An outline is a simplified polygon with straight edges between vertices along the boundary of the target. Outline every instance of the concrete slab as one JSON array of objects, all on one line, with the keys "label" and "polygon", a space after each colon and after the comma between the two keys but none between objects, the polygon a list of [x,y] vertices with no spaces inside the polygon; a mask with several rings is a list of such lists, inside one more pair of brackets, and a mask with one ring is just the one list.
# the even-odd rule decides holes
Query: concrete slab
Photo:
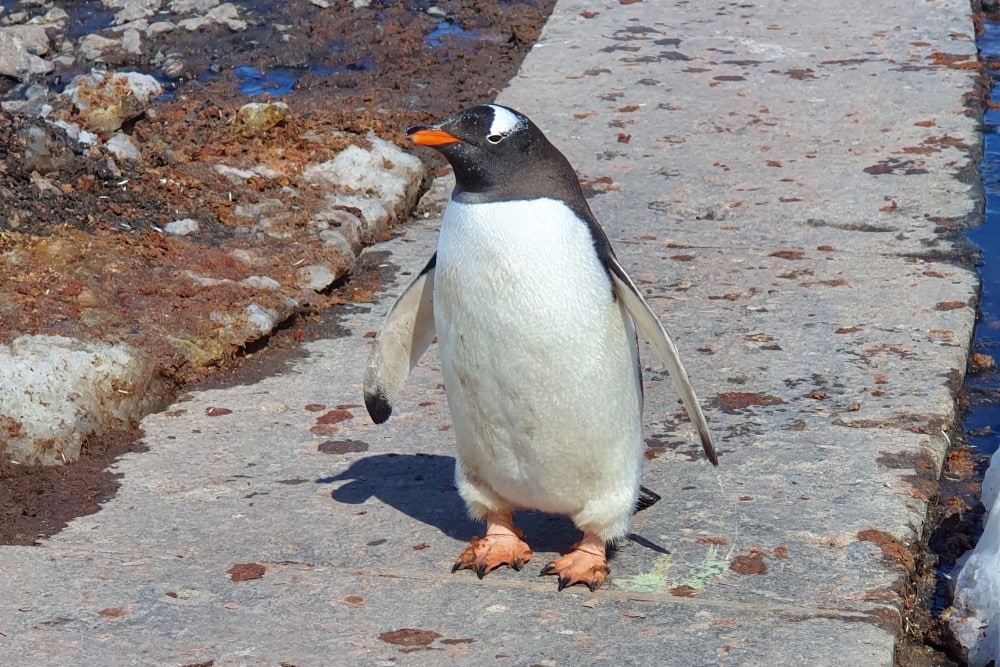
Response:
[{"label": "concrete slab", "polygon": [[389,424],[376,428],[361,407],[361,377],[371,338],[393,299],[434,250],[436,221],[417,222],[402,237],[375,249],[397,277],[378,304],[343,314],[344,337],[307,344],[308,356],[288,372],[251,385],[197,392],[143,422],[147,452],[125,456],[116,466],[122,490],[100,513],[79,519],[39,548],[0,548],[0,570],[7,574],[0,612],[0,664],[227,665],[456,664],[891,665],[901,621],[902,593],[944,452],[975,314],[975,274],[939,259],[956,251],[938,229],[977,217],[971,159],[978,145],[977,124],[963,105],[975,72],[950,65],[976,58],[967,3],[827,3],[800,9],[781,2],[716,6],[669,3],[560,2],[543,36],[500,101],[524,110],[543,127],[599,195],[590,200],[627,266],[675,335],[718,440],[722,466],[707,465],[658,364],[647,367],[647,459],[644,482],[664,499],[636,517],[633,540],[615,552],[612,576],[602,591],[556,590],[537,570],[578,536],[565,519],[528,513],[520,521],[536,554],[523,572],[500,571],[479,582],[469,571],[449,575],[450,564],[478,527],[468,521],[451,480],[455,460],[435,349],[416,368]]}]

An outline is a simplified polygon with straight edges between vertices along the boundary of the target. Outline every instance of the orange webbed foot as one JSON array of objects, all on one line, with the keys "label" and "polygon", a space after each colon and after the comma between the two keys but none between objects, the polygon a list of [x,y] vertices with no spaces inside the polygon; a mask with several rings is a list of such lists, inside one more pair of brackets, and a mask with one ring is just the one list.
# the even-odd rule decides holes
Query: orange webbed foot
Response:
[{"label": "orange webbed foot", "polygon": [[493,570],[503,565],[510,567],[518,571],[531,559],[532,553],[530,548],[522,539],[523,533],[513,526],[509,515],[488,515],[487,520],[487,534],[484,538],[474,537],[453,566],[452,572],[467,569],[474,571],[480,579]]},{"label": "orange webbed foot", "polygon": [[601,587],[610,571],[606,558],[604,541],[592,533],[585,533],[584,539],[574,545],[569,553],[549,563],[542,570],[539,576],[550,575],[557,575],[559,579],[558,590],[578,584],[586,585],[592,592]]}]

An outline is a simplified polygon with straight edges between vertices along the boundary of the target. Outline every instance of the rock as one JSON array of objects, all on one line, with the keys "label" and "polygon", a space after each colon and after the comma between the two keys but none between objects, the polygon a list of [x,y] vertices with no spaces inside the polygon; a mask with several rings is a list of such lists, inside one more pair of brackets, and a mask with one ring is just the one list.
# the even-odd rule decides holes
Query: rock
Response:
[{"label": "rock", "polygon": [[320,240],[324,248],[334,249],[340,257],[349,258],[353,258],[355,253],[360,246],[358,246],[349,241],[345,234],[336,230],[325,230],[319,233]]},{"label": "rock", "polygon": [[266,335],[272,332],[277,325],[291,313],[280,313],[277,309],[264,308],[255,303],[250,303],[244,310],[249,325],[258,335],[251,335],[247,338],[252,340],[262,335]]},{"label": "rock", "polygon": [[202,275],[190,270],[182,270],[178,274],[187,278],[199,286],[208,287],[214,287],[222,285],[232,284],[234,281],[227,278],[214,278]]},{"label": "rock", "polygon": [[267,276],[261,276],[256,275],[252,276],[249,276],[238,282],[242,285],[255,289],[276,290],[281,288],[281,284],[274,279]]},{"label": "rock", "polygon": [[77,45],[77,51],[81,58],[91,61],[96,61],[107,51],[116,48],[119,44],[118,40],[111,39],[95,34],[91,34],[80,39]]},{"label": "rock", "polygon": [[172,13],[181,15],[192,14],[204,14],[220,4],[221,0],[172,0],[167,7]]},{"label": "rock", "polygon": [[286,120],[290,113],[290,107],[285,102],[265,102],[261,103],[249,103],[242,106],[237,112],[232,123],[234,132],[240,134],[251,132],[260,132],[268,130]]},{"label": "rock", "polygon": [[61,8],[57,7],[53,7],[46,12],[43,16],[33,18],[28,24],[53,25],[61,27],[64,22],[69,18],[69,14]]},{"label": "rock", "polygon": [[297,271],[297,283],[300,288],[318,292],[324,289],[334,282],[336,278],[335,274],[326,265],[313,265],[300,267]]},{"label": "rock", "polygon": [[441,217],[455,187],[455,178],[452,171],[446,175],[435,178],[428,189],[421,197],[413,213],[414,217],[428,219],[436,219]]},{"label": "rock", "polygon": [[263,266],[267,264],[267,262],[257,255],[257,254],[242,248],[231,250],[229,254],[237,261],[248,266]]},{"label": "rock", "polygon": [[174,31],[178,28],[174,23],[166,21],[157,21],[150,24],[146,29],[146,33],[147,37],[152,37]]},{"label": "rock", "polygon": [[139,161],[141,155],[139,149],[130,136],[120,132],[116,132],[105,144],[106,149],[114,155],[117,160],[127,160],[135,162]]},{"label": "rock", "polygon": [[205,13],[204,16],[185,19],[178,22],[178,26],[191,31],[196,31],[213,24],[217,24],[224,25],[231,30],[235,32],[246,30],[248,24],[244,21],[239,19],[239,14],[236,6],[231,3],[226,3],[217,6]]},{"label": "rock", "polygon": [[104,6],[110,9],[117,9],[115,17],[115,24],[120,25],[152,16],[159,10],[162,4],[162,0],[103,0]]},{"label": "rock", "polygon": [[352,3],[353,8],[357,9],[364,8],[369,8],[371,5],[371,0],[353,0]]},{"label": "rock", "polygon": [[170,222],[164,225],[164,232],[168,234],[183,236],[200,232],[200,225],[195,219],[183,219]]},{"label": "rock", "polygon": [[52,121],[52,125],[62,129],[71,140],[76,141],[82,144],[90,146],[98,143],[98,136],[92,133],[81,129],[77,125],[61,120]]},{"label": "rock", "polygon": [[328,209],[347,209],[354,213],[366,224],[360,235],[368,242],[386,230],[391,219],[413,207],[425,176],[425,168],[419,159],[403,151],[391,143],[370,135],[371,150],[351,145],[330,161],[309,167],[303,173],[304,180],[315,185],[328,187],[333,190],[327,197]]},{"label": "rock", "polygon": [[90,343],[59,336],[19,336],[9,345],[0,345],[0,407],[0,456],[24,464],[52,465],[77,460],[82,442],[88,436],[128,426],[155,408],[161,393],[155,384],[152,365],[125,344]]},{"label": "rock", "polygon": [[326,0],[310,0],[311,4],[318,7],[323,9],[327,9],[330,7],[330,3]]},{"label": "rock", "polygon": [[11,88],[4,99],[0,102],[0,106],[6,111],[25,117],[36,117],[45,118],[53,112],[52,99],[48,86],[34,83],[21,83]]},{"label": "rock", "polygon": [[63,93],[69,96],[80,113],[83,124],[90,129],[101,132],[113,132],[119,129],[126,121],[141,116],[159,95],[163,93],[163,88],[153,77],[135,72],[126,72],[118,73],[108,72],[102,75],[97,72],[77,77]]},{"label": "rock", "polygon": [[[357,237],[363,246],[372,242],[379,236],[388,230],[392,218],[392,214],[379,199],[370,196],[333,193],[326,197],[326,205],[333,210],[347,210],[354,214],[362,223],[357,232]],[[319,214],[324,217],[328,214],[324,211]]]},{"label": "rock", "polygon": [[54,68],[53,63],[41,57],[49,53],[51,46],[45,27],[40,25],[19,25],[0,28],[0,75],[22,80],[50,73]]},{"label": "rock", "polygon": [[245,183],[250,177],[257,177],[265,179],[275,179],[279,178],[284,174],[263,165],[258,165],[250,169],[241,169],[219,164],[214,167],[216,172],[234,184],[240,184]]},{"label": "rock", "polygon": [[169,54],[161,60],[160,69],[167,78],[174,79],[180,78],[185,72],[187,68],[187,63],[181,55],[177,54]]},{"label": "rock", "polygon": [[30,175],[30,179],[33,185],[39,190],[39,194],[44,195],[51,195],[58,196],[62,194],[62,191],[53,183],[48,179],[42,176],[37,172],[32,172]]},{"label": "rock", "polygon": [[213,340],[199,341],[200,344],[189,340],[168,335],[165,339],[172,349],[179,354],[192,366],[198,368],[208,367],[219,363],[225,356],[225,347],[217,341]]},{"label": "rock", "polygon": [[132,28],[124,31],[121,42],[121,47],[124,52],[129,54],[136,55],[142,54],[142,38],[139,30]]},{"label": "rock", "polygon": [[37,173],[43,175],[63,170],[73,164],[75,157],[73,152],[66,146],[65,141],[68,137],[54,127],[47,125],[41,126],[31,126],[26,128],[18,133],[18,139],[21,146],[21,159],[13,162],[13,166],[26,174]]},{"label": "rock", "polygon": [[354,212],[340,208],[329,207],[313,215],[313,221],[319,233],[319,237],[325,246],[334,247],[342,247],[341,241],[345,242],[349,252],[356,252],[361,249],[363,242],[362,236],[367,225]]},{"label": "rock", "polygon": [[273,198],[268,198],[258,202],[241,204],[237,204],[234,208],[234,214],[241,218],[257,220],[263,217],[279,213],[285,209],[286,205],[281,199]]}]

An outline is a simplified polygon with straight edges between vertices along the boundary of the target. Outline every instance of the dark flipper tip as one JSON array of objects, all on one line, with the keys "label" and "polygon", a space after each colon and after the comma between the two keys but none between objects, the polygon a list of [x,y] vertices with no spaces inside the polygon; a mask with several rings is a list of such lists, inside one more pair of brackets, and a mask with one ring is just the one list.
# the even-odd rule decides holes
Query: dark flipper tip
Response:
[{"label": "dark flipper tip", "polygon": [[365,404],[369,414],[374,423],[381,424],[387,421],[392,411],[392,405],[387,401],[385,396],[380,392],[370,394],[366,392],[364,396]]},{"label": "dark flipper tip", "polygon": [[702,441],[703,448],[708,459],[715,467],[719,466],[719,460],[713,443],[710,438],[704,438],[703,436]]}]

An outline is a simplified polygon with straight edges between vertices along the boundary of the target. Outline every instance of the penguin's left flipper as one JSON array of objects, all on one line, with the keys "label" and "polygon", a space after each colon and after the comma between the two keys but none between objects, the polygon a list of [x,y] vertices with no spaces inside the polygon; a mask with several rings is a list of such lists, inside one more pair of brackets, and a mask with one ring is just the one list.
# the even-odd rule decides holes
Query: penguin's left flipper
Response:
[{"label": "penguin's left flipper", "polygon": [[666,367],[673,382],[676,390],[690,418],[697,430],[706,455],[713,465],[718,465],[718,459],[708,426],[694,390],[680,359],[677,349],[669,334],[642,296],[633,282],[614,256],[609,256],[607,260],[615,294],[622,302],[632,317],[637,327],[652,346]]},{"label": "penguin's left flipper", "polygon": [[385,422],[391,414],[396,397],[413,367],[426,350],[435,335],[433,311],[433,288],[436,253],[398,299],[389,312],[369,356],[364,379],[364,397],[366,406],[373,421],[378,424]]}]

